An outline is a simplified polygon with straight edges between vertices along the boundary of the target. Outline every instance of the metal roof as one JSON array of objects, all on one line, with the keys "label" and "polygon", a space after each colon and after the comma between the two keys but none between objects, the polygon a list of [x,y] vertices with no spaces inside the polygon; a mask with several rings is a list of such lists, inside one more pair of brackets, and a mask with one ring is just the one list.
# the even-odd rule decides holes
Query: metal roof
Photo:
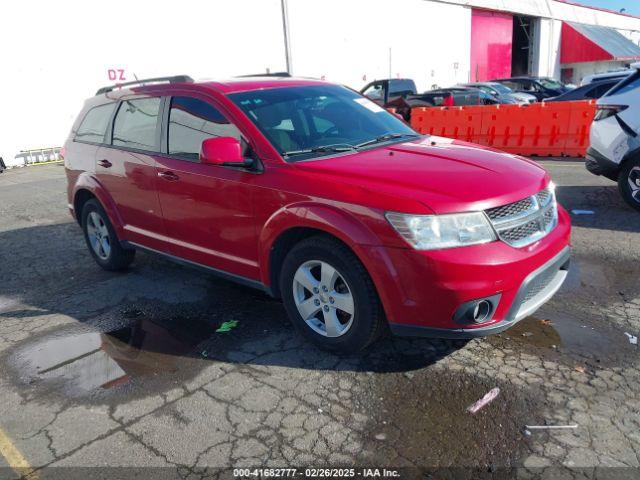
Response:
[{"label": "metal roof", "polygon": [[614,60],[624,60],[640,58],[640,47],[627,38],[614,28],[569,22],[565,22],[582,35],[612,55]]}]

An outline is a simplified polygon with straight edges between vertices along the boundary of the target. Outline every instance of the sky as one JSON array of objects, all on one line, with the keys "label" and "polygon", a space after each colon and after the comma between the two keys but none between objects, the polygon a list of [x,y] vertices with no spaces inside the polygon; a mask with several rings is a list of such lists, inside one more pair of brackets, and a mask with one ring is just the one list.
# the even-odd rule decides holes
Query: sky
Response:
[{"label": "sky", "polygon": [[623,8],[625,8],[627,13],[640,16],[640,1],[636,0],[570,0],[574,3],[578,3],[586,5],[598,7],[618,11]]}]

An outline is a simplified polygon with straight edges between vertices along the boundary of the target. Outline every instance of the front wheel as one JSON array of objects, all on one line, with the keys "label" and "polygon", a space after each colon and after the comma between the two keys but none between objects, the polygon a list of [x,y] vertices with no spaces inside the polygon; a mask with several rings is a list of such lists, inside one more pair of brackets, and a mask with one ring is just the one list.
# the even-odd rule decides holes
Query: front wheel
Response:
[{"label": "front wheel", "polygon": [[314,237],[302,241],[293,248],[284,260],[280,278],[280,288],[285,308],[295,328],[304,336],[320,347],[345,352],[352,352],[364,349],[378,337],[381,331],[384,319],[380,301],[372,281],[363,265],[348,247],[338,241],[323,237]]},{"label": "front wheel", "polygon": [[113,271],[121,270],[127,268],[134,259],[135,251],[122,248],[114,229],[103,207],[95,200],[89,200],[85,204],[82,210],[82,226],[86,242],[90,252],[96,262],[101,267],[106,270]]},{"label": "front wheel", "polygon": [[626,163],[620,172],[618,180],[618,184],[620,192],[624,200],[633,208],[640,211],[640,159],[636,159]]}]

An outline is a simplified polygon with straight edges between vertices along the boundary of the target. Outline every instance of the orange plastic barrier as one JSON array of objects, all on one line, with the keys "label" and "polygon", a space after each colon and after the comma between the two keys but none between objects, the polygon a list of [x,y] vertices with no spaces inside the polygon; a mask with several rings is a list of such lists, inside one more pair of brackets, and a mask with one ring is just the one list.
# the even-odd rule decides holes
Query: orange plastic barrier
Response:
[{"label": "orange plastic barrier", "polygon": [[511,153],[530,156],[585,156],[589,143],[589,128],[595,113],[595,101],[588,101],[537,103],[526,105],[503,105],[448,107],[418,107],[411,110],[411,126],[418,132],[462,140],[496,148]]}]

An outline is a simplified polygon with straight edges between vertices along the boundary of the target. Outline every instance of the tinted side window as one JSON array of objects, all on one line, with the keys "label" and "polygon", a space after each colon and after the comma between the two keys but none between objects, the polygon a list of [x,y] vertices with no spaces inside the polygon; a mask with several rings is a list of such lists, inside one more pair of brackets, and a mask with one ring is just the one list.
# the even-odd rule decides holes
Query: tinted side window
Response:
[{"label": "tinted side window", "polygon": [[479,99],[478,100],[478,104],[484,105],[488,105],[497,104],[498,102],[495,97],[494,97],[486,92],[482,91],[478,92],[478,94]]},{"label": "tinted side window", "polygon": [[537,85],[530,81],[522,81],[520,84],[520,89],[524,91],[531,92],[538,90]]},{"label": "tinted side window", "polygon": [[479,103],[479,98],[478,94],[470,92],[453,92],[455,106],[478,105]]},{"label": "tinted side window", "polygon": [[144,98],[142,99],[126,100],[122,102],[115,119],[113,130],[113,145],[149,151],[157,151],[156,140],[156,134],[157,122],[160,106],[160,98]]},{"label": "tinted side window", "polygon": [[504,85],[513,90],[521,90],[521,85],[518,84],[518,83],[511,81],[503,81],[505,82],[500,82]]},{"label": "tinted side window", "polygon": [[614,87],[615,83],[613,82],[602,82],[595,90],[594,96],[589,98],[592,98],[597,99],[601,97],[611,89]]},{"label": "tinted side window", "polygon": [[389,95],[413,94],[416,92],[416,88],[415,83],[411,80],[389,80]]},{"label": "tinted side window", "polygon": [[490,95],[497,96],[499,96],[499,92],[490,87],[486,86],[478,86],[479,89],[484,92]]},{"label": "tinted side window", "polygon": [[116,106],[116,103],[112,103],[95,107],[89,110],[82,121],[76,133],[75,138],[76,140],[88,142],[103,143],[104,137],[109,120]]},{"label": "tinted side window", "polygon": [[208,103],[198,99],[189,97],[172,97],[169,116],[168,139],[168,153],[185,157],[194,160],[198,160],[203,140],[213,137],[234,137],[242,142],[241,132],[214,107]]},{"label": "tinted side window", "polygon": [[595,84],[585,93],[584,97],[590,99],[598,99],[612,87],[611,83],[605,82],[602,84]]}]

